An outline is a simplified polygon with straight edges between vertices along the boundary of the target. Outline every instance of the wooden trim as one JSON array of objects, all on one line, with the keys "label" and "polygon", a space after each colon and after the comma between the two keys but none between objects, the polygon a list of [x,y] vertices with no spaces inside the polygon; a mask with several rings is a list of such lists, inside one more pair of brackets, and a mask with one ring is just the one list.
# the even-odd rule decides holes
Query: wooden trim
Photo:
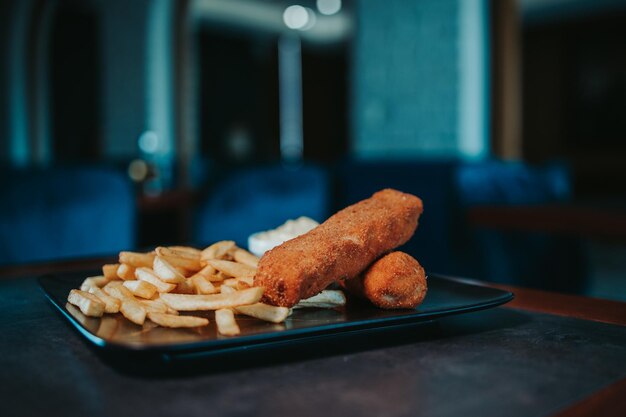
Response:
[{"label": "wooden trim", "polygon": [[178,187],[190,187],[192,183],[190,172],[193,156],[196,152],[195,140],[193,140],[191,123],[193,106],[192,95],[193,72],[192,68],[193,62],[192,52],[193,32],[190,0],[179,0],[174,3],[173,22],[173,49],[172,53],[174,58],[173,71],[174,123],[176,153],[178,157]]},{"label": "wooden trim", "polygon": [[42,25],[45,9],[45,3],[41,0],[37,0],[32,3],[28,22],[25,53],[26,57],[26,95],[29,130],[29,164],[36,165],[39,163],[38,156],[42,154],[41,125],[41,115],[39,111],[38,101],[41,99],[41,90],[43,86],[39,84],[40,78],[38,73],[40,61],[38,54],[41,53],[38,43],[41,38]]},{"label": "wooden trim", "polygon": [[522,157],[521,112],[521,60],[522,52],[521,17],[516,0],[491,0],[491,41],[492,61],[491,70],[492,74],[491,97],[491,143],[493,155],[505,159],[518,159]]},{"label": "wooden trim", "polygon": [[575,295],[564,294],[524,288],[516,288],[507,286],[495,285],[492,286],[512,291],[515,295],[515,299],[506,305],[507,307],[562,316],[571,317],[582,319],[626,326],[626,303],[617,301],[600,299]]},{"label": "wooden trim", "polygon": [[504,307],[561,316],[626,326],[626,302],[616,301],[576,295],[566,294],[494,283],[462,278],[452,278],[458,281],[472,284],[497,288],[512,292],[515,298]]},{"label": "wooden trim", "polygon": [[473,226],[502,230],[512,230],[556,233],[589,238],[609,238],[626,240],[626,215],[622,211],[598,208],[554,205],[555,206],[524,206],[512,207],[480,206],[469,209],[468,216],[469,223]]},{"label": "wooden trim", "polygon": [[597,416],[612,417],[622,417],[626,412],[626,377],[593,394],[581,401],[553,415],[553,417],[593,417]]}]

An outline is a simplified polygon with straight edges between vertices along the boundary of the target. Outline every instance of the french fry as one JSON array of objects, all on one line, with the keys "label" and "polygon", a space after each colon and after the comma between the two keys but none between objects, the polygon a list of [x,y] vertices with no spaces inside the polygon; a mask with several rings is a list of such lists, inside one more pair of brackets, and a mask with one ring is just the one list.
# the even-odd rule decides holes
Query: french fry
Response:
[{"label": "french fry", "polygon": [[226,286],[231,287],[235,290],[238,285],[238,279],[236,278],[229,278],[222,281],[222,286]]},{"label": "french fry", "polygon": [[242,290],[251,288],[252,287],[234,278],[230,278],[222,282],[218,287],[220,293],[227,293],[225,289],[231,289],[234,291]]},{"label": "french fry", "polygon": [[189,276],[194,274],[195,272],[196,271],[191,271],[184,268],[173,266],[174,269],[179,273],[186,278]]},{"label": "french fry", "polygon": [[246,265],[250,266],[257,269],[259,258],[247,251],[243,249],[236,247],[232,252],[233,259],[237,262]]},{"label": "french fry", "polygon": [[346,304],[346,300],[345,296],[343,292],[339,290],[324,290],[316,295],[307,299],[302,300],[293,308],[334,308],[343,306]]},{"label": "french fry", "polygon": [[213,244],[202,250],[201,255],[201,260],[223,259],[227,255],[229,251],[235,247],[235,241],[220,241]]},{"label": "french fry", "polygon": [[119,266],[117,270],[117,275],[120,279],[125,280],[131,280],[135,278],[135,268],[129,265],[125,264],[119,264]]},{"label": "french fry", "polygon": [[144,324],[146,316],[146,309],[137,301],[127,299],[121,302],[120,312],[129,320],[134,323],[140,326]]},{"label": "french fry", "polygon": [[225,308],[236,307],[241,305],[252,304],[259,301],[263,293],[262,287],[254,287],[252,288],[235,292],[231,294],[197,295],[173,294],[161,294],[160,299],[172,308],[178,311],[211,310],[216,310]]},{"label": "french fry", "polygon": [[240,334],[240,329],[235,320],[234,315],[232,310],[228,309],[220,309],[215,312],[215,319],[218,331],[221,335],[232,336]]},{"label": "french fry", "polygon": [[[219,281],[223,281],[226,279],[230,278],[230,276],[223,273],[224,272],[218,271],[217,272],[214,279],[219,282]],[[214,282],[216,281],[211,281]]]},{"label": "french fry", "polygon": [[201,270],[202,266],[200,259],[192,257],[184,253],[174,251],[165,247],[158,247],[156,250],[157,255],[169,262],[173,266],[185,269],[191,271],[196,271]]},{"label": "french fry", "polygon": [[149,314],[150,312],[155,313],[163,313],[175,315],[178,315],[178,311],[175,310],[166,305],[165,303],[158,299],[156,300],[139,300],[139,301]]},{"label": "french fry", "polygon": [[155,323],[162,327],[179,328],[196,327],[205,326],[209,324],[209,320],[205,318],[198,317],[192,316],[182,316],[160,313],[150,312],[148,314],[148,318]]},{"label": "french fry", "polygon": [[206,265],[206,266],[196,273],[203,276],[208,280],[212,282],[217,282],[222,281],[225,279],[225,275],[219,272],[214,268],[210,265]]},{"label": "french fry", "polygon": [[103,287],[103,291],[108,295],[117,299],[121,301],[128,299],[135,300],[135,298],[131,291],[128,288],[124,287],[122,282],[118,281],[112,281]]},{"label": "french fry", "polygon": [[218,273],[218,271],[210,265],[206,265],[200,270],[196,273],[206,276],[214,275]]},{"label": "french fry", "polygon": [[81,290],[84,291],[88,292],[91,287],[101,288],[102,287],[107,284],[110,280],[108,279],[104,276],[91,276],[93,277],[89,277],[84,280],[80,287]]},{"label": "french fry", "polygon": [[96,287],[92,287],[87,291],[100,299],[105,305],[105,313],[115,313],[119,312],[121,304],[120,300],[109,295],[104,292],[101,288]]},{"label": "french fry", "polygon": [[157,291],[157,287],[150,283],[146,281],[140,280],[130,280],[124,282],[123,285],[127,288],[136,296],[146,299],[151,299]]},{"label": "french fry", "polygon": [[257,303],[249,305],[234,307],[235,312],[241,314],[257,318],[266,321],[274,323],[281,323],[290,315],[291,309],[284,307],[277,307],[262,303]]},{"label": "french fry", "polygon": [[155,255],[152,253],[140,253],[127,251],[123,251],[119,253],[119,263],[124,264],[130,265],[136,268],[143,267],[152,267],[153,261]]},{"label": "french fry", "polygon": [[79,308],[84,315],[91,317],[102,317],[105,310],[105,303],[99,299],[94,295],[84,291],[73,289],[69,293],[67,301],[71,304]]},{"label": "french fry", "polygon": [[250,267],[250,266],[231,261],[223,260],[209,260],[206,262],[217,270],[227,275],[237,278],[253,278],[256,272],[256,268]]},{"label": "french fry", "polygon": [[169,292],[176,288],[176,285],[162,281],[151,269],[144,267],[136,268],[135,275],[138,280],[146,281],[155,286],[160,293]]},{"label": "french fry", "polygon": [[228,278],[228,279],[223,280],[222,285],[232,287],[236,289],[244,289],[249,288],[253,286],[253,278]]},{"label": "french fry", "polygon": [[130,321],[138,325],[144,325],[146,314],[146,309],[135,298],[131,291],[120,283],[115,281],[112,281],[104,287],[103,291],[109,295],[121,301],[120,312]]},{"label": "french fry", "polygon": [[238,280],[237,282],[236,289],[239,290],[247,289],[253,287],[254,285],[249,283],[245,280]]},{"label": "french fry", "polygon": [[156,254],[160,256],[164,256],[171,257],[187,259],[192,260],[200,260],[200,253],[190,253],[185,250],[177,250],[170,247],[164,247],[160,246],[155,249]]},{"label": "french fry", "polygon": [[[238,291],[237,290],[234,286],[227,285],[223,283],[222,284],[219,288],[221,294],[232,294]],[[224,283],[226,281],[225,279]]]},{"label": "french fry", "polygon": [[119,279],[118,274],[117,276],[117,271],[119,267],[119,264],[107,264],[103,265],[102,270],[104,277],[108,279],[110,281]]},{"label": "french fry", "polygon": [[189,279],[187,279],[183,282],[178,284],[176,288],[173,292],[180,294],[196,294],[196,290],[194,285],[192,281]]},{"label": "french fry", "polygon": [[238,287],[242,287],[241,286],[248,288],[248,287],[252,287],[254,284],[254,279],[251,277],[242,277],[237,279],[238,283]]},{"label": "french fry", "polygon": [[169,246],[168,248],[174,251],[179,252],[184,252],[195,257],[199,259],[202,251],[198,249],[192,247],[184,246]]},{"label": "french fry", "polygon": [[210,265],[206,265],[200,270],[195,273],[202,275],[206,277],[217,274],[218,272],[217,270]]},{"label": "french fry", "polygon": [[214,285],[207,279],[201,275],[197,274],[189,278],[195,289],[195,294],[213,294],[218,292]]},{"label": "french fry", "polygon": [[153,270],[156,275],[164,282],[173,283],[177,284],[182,282],[186,279],[183,273],[182,273],[173,266],[166,260],[159,256],[155,256],[153,264]]},{"label": "french fry", "polygon": [[162,255],[158,255],[162,258],[166,260],[173,266],[183,271],[187,271],[196,272],[202,268],[202,264],[200,260],[191,259]]},{"label": "french fry", "polygon": [[80,323],[84,326],[86,326],[95,321],[102,318],[96,317],[89,317],[83,314],[80,309],[66,301],[65,307],[68,312]]}]

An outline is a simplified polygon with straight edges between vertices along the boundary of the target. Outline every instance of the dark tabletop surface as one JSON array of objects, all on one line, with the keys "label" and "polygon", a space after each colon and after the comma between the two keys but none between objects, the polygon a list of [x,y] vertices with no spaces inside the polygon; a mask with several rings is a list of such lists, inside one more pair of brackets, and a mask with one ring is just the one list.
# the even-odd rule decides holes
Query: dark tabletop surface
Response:
[{"label": "dark tabletop surface", "polygon": [[45,298],[35,279],[0,280],[0,416],[62,415],[67,416],[155,416],[178,415],[336,416],[357,415],[395,416],[538,416],[551,415],[614,382],[626,377],[626,327],[558,316],[501,308],[442,319],[435,322],[347,337],[279,350],[216,357],[197,362],[169,365],[148,363],[136,357],[103,356],[82,339]]}]

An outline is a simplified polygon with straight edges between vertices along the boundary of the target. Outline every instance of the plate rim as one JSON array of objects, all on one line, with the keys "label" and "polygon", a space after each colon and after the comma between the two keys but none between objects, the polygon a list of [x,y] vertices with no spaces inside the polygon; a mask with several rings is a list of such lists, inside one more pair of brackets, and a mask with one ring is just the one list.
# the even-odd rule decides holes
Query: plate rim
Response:
[{"label": "plate rim", "polygon": [[[488,301],[480,301],[451,308],[437,312],[409,314],[358,320],[339,323],[324,324],[306,328],[286,329],[279,332],[262,333],[222,339],[210,339],[198,341],[145,346],[129,343],[122,343],[106,340],[92,333],[84,326],[65,308],[65,304],[57,300],[46,288],[46,281],[53,281],[60,278],[64,274],[55,273],[39,276],[37,280],[41,290],[49,301],[74,328],[91,343],[96,347],[102,350],[171,354],[183,352],[216,352],[261,345],[265,345],[309,338],[316,338],[323,335],[344,334],[355,331],[407,325],[436,320],[443,317],[474,312],[492,308],[505,304],[514,299],[514,293],[503,289],[475,284],[467,281],[462,278],[452,277],[440,274],[429,274],[429,280],[433,278],[464,287],[482,288],[499,294]],[[71,275],[82,273],[79,271],[71,271]]]}]

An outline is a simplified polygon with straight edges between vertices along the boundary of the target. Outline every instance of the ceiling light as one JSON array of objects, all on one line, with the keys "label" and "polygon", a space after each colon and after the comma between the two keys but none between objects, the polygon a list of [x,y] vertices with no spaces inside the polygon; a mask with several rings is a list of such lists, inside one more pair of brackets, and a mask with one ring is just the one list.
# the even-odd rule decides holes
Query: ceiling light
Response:
[{"label": "ceiling light", "polygon": [[342,4],[341,0],[317,0],[317,8],[320,13],[324,15],[333,15],[337,13],[341,10]]},{"label": "ceiling light", "polygon": [[312,10],[299,5],[293,5],[286,8],[283,14],[283,20],[286,26],[291,29],[302,30],[307,30],[311,28],[315,23],[315,14]]}]

